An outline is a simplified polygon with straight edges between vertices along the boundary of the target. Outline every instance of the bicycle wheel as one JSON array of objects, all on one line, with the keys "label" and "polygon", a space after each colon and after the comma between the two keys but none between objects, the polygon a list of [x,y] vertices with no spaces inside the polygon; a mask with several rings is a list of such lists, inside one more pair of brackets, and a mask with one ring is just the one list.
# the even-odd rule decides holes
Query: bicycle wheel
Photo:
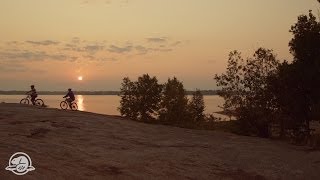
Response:
[{"label": "bicycle wheel", "polygon": [[29,104],[29,100],[27,98],[23,98],[20,102],[20,104]]},{"label": "bicycle wheel", "polygon": [[62,109],[66,110],[68,107],[68,103],[66,101],[62,101],[60,104],[61,109]]},{"label": "bicycle wheel", "polygon": [[71,105],[72,110],[77,110],[78,108],[77,104],[76,104],[74,101]]},{"label": "bicycle wheel", "polygon": [[36,99],[35,104],[35,105],[39,106],[43,106],[44,104],[43,100],[41,99]]}]

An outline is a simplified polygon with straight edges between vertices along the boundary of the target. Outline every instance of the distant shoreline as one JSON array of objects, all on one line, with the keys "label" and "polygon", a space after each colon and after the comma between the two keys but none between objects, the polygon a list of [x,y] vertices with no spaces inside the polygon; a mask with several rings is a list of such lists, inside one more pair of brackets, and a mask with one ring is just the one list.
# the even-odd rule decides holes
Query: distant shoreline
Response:
[{"label": "distant shoreline", "polygon": [[[120,91],[76,91],[74,92],[78,95],[119,95]],[[38,94],[41,95],[62,95],[66,94],[66,91],[38,91]],[[0,95],[25,95],[26,93],[26,91],[0,91]],[[218,90],[203,90],[201,91],[203,95],[218,95]],[[187,95],[192,95],[194,91],[186,91]]]}]

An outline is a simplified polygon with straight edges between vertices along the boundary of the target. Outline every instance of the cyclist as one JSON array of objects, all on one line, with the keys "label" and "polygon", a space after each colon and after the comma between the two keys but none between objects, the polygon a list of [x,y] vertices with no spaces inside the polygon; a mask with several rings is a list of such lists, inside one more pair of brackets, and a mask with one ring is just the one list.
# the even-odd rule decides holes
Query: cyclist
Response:
[{"label": "cyclist", "polygon": [[35,88],[34,85],[29,86],[31,87],[31,90],[26,93],[29,94],[31,97],[31,101],[34,106],[35,104],[35,98],[37,97],[37,93]]},{"label": "cyclist", "polygon": [[72,109],[71,104],[75,99],[74,93],[72,91],[70,87],[68,90],[68,93],[62,98],[67,98],[66,101],[68,102],[70,109]]}]

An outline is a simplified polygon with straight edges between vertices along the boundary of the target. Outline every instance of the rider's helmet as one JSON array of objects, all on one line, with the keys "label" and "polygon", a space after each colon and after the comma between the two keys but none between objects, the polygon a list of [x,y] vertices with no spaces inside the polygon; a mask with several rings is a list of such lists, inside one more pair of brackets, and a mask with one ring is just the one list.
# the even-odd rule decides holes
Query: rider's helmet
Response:
[{"label": "rider's helmet", "polygon": [[69,88],[68,91],[71,91],[71,88]]},{"label": "rider's helmet", "polygon": [[32,85],[29,87],[34,88],[34,85]]}]

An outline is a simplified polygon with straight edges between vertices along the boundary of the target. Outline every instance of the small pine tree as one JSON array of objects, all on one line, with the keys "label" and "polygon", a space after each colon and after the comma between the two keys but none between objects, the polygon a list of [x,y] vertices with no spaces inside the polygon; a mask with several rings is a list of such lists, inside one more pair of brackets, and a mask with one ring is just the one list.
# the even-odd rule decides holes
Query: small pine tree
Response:
[{"label": "small pine tree", "polygon": [[189,112],[191,116],[192,119],[191,119],[194,123],[198,123],[203,122],[205,117],[204,113],[205,107],[203,96],[200,90],[197,89],[193,94],[192,98],[188,105]]},{"label": "small pine tree", "polygon": [[119,96],[121,97],[120,103],[120,107],[117,109],[119,110],[121,115],[125,117],[136,120],[138,115],[137,112],[137,107],[135,104],[137,100],[135,95],[136,93],[136,87],[134,83],[127,77],[126,76],[123,80],[122,85],[121,83],[122,87],[120,88],[120,92]]}]

